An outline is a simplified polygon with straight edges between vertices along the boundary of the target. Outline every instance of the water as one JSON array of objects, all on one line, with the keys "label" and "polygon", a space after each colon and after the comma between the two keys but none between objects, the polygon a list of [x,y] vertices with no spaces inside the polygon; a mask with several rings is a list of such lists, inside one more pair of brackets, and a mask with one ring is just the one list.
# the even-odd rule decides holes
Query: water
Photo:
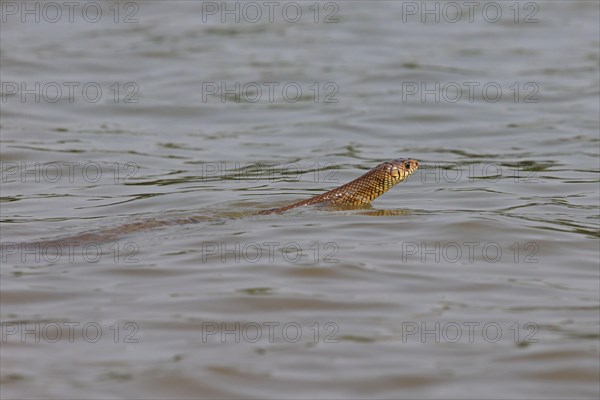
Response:
[{"label": "water", "polygon": [[[461,19],[451,23],[456,11],[439,3],[439,23],[425,15],[420,2],[307,2],[297,23],[293,6],[276,8],[270,23],[267,8],[254,24],[252,10],[240,2],[240,22],[220,20],[221,2],[94,2],[103,12],[96,23],[94,9],[74,6],[72,21],[39,2],[39,23],[30,15],[21,23],[21,3],[2,2],[2,135],[2,398],[305,398],[598,398],[599,360],[599,11],[597,2],[479,2],[471,17],[463,5]],[[401,157],[419,159],[421,170],[376,201],[371,209],[341,211],[300,209],[281,215],[255,216],[257,210],[284,205],[330,189],[355,178],[381,161]],[[44,247],[48,240],[91,232],[106,232],[132,222],[177,220],[194,217],[195,223],[126,230],[125,234],[59,249]],[[232,92],[221,99],[221,83]]]}]

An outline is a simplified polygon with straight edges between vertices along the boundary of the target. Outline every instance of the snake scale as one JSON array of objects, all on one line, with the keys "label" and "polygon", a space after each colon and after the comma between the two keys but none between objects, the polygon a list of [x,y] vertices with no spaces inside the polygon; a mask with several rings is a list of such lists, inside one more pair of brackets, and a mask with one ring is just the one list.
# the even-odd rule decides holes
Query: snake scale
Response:
[{"label": "snake scale", "polygon": [[[280,213],[299,207],[312,205],[329,206],[337,208],[347,208],[367,205],[397,184],[405,180],[418,169],[418,161],[411,159],[397,159],[379,164],[360,177],[350,182],[325,193],[282,207],[264,210],[257,213],[257,215],[275,214]],[[161,227],[188,224],[206,221],[209,217],[192,216],[192,217],[167,220],[151,219],[130,223],[107,229],[79,234],[65,238],[36,242],[37,247],[54,247],[59,249],[69,244],[75,243],[79,245],[90,243],[105,243],[127,234]]]}]

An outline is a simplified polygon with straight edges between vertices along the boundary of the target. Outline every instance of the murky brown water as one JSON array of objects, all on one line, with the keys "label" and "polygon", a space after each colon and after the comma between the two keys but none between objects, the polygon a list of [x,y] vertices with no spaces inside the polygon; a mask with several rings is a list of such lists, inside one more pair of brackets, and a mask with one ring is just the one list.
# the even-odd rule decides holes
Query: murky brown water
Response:
[{"label": "murky brown water", "polygon": [[[2,225],[1,311],[2,332],[1,395],[9,398],[598,398],[599,389],[599,143],[599,11],[597,2],[479,2],[471,12],[464,4],[405,2],[285,2],[270,10],[261,3],[228,3],[228,15],[220,2],[91,2],[92,6],[74,5],[71,23],[68,9],[31,1],[25,14],[21,2],[2,1],[1,37]],[[282,215],[255,216],[257,210],[283,205],[328,190],[354,178],[381,161],[401,157],[420,159],[421,170],[366,209],[341,211],[301,209]],[[137,221],[169,221],[193,217],[196,223],[157,227],[95,242],[51,248],[44,242],[85,232],[103,232]]]}]

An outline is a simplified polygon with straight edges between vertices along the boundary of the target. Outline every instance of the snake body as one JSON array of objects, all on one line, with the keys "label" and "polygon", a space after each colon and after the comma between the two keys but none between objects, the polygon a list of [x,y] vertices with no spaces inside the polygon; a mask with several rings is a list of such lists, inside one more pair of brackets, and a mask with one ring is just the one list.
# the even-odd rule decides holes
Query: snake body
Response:
[{"label": "snake body", "polygon": [[[396,159],[378,165],[360,177],[346,184],[327,192],[302,201],[278,208],[268,209],[257,213],[261,215],[279,213],[302,206],[319,205],[338,207],[359,207],[367,204],[410,176],[418,167],[418,161],[411,159]],[[38,248],[46,249],[50,248],[61,249],[68,245],[83,245],[91,243],[104,243],[115,240],[122,235],[168,226],[190,224],[210,220],[208,216],[190,216],[192,217],[167,220],[151,219],[126,224],[103,230],[84,233],[64,238],[33,243]],[[2,244],[2,253],[8,250]]]},{"label": "snake body", "polygon": [[310,205],[321,205],[343,207],[358,207],[368,204],[386,192],[394,186],[408,178],[418,167],[418,161],[411,159],[397,159],[379,164],[360,177],[346,184],[327,192],[299,202],[283,207],[265,210],[257,214],[265,214],[280,213],[298,207]]}]

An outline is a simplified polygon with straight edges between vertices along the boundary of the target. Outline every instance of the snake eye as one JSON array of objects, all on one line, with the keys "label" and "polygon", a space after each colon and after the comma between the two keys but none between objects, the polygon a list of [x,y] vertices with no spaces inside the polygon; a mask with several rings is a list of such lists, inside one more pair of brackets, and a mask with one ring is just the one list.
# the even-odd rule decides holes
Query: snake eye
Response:
[{"label": "snake eye", "polygon": [[411,168],[411,164],[410,162],[406,162],[404,165],[405,169],[410,170]]}]

